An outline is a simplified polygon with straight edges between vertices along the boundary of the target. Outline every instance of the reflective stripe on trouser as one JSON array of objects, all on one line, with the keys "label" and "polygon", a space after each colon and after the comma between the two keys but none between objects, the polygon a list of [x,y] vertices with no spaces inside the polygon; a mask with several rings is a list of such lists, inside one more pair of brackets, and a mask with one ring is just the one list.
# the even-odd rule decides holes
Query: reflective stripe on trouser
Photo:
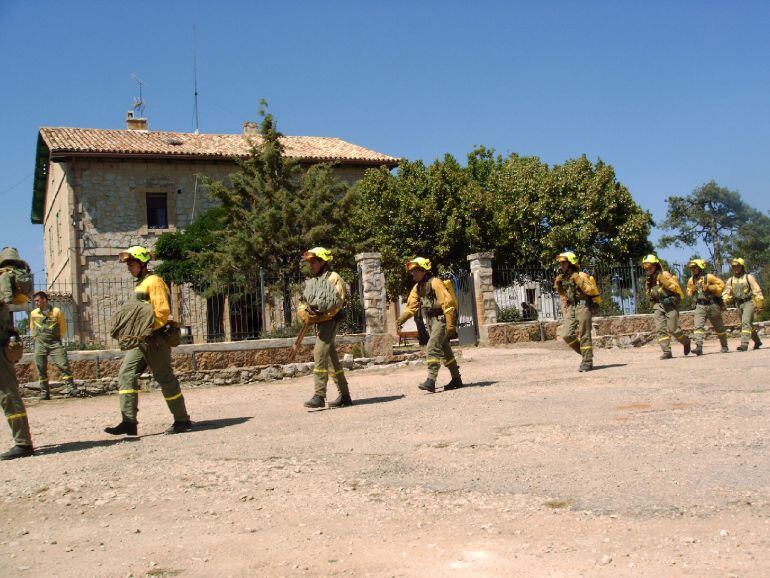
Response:
[{"label": "reflective stripe on trouser", "polygon": [[49,359],[60,370],[62,380],[67,384],[69,388],[73,387],[73,378],[69,366],[67,352],[61,341],[38,338],[35,341],[35,363],[39,377],[40,387],[44,392],[48,392],[48,373],[47,368]]},{"label": "reflective stripe on trouser", "polygon": [[19,391],[18,384],[13,365],[6,359],[4,353],[0,350],[0,403],[12,432],[13,437],[16,445],[31,446],[32,442],[30,432],[26,410]]},{"label": "reflective stripe on trouser", "polygon": [[664,353],[671,353],[671,335],[684,346],[690,341],[688,337],[683,334],[679,326],[679,312],[676,306],[665,306],[660,303],[655,303],[653,307],[653,311],[659,345]]},{"label": "reflective stripe on trouser", "polygon": [[584,362],[593,362],[593,352],[591,332],[592,330],[592,314],[590,308],[583,303],[568,306],[565,316],[562,336],[565,342],[574,350],[581,355]]},{"label": "reflective stripe on trouser", "polygon": [[442,363],[448,368],[452,377],[459,377],[459,368],[451,348],[447,334],[445,317],[441,314],[440,316],[425,317],[425,326],[429,335],[429,339],[426,348],[426,361],[428,369],[428,378],[436,380],[440,367]]},{"label": "reflective stripe on trouser", "polygon": [[753,301],[748,301],[737,306],[741,319],[741,346],[748,346],[750,339],[757,343],[761,342],[756,329],[753,324],[755,308]]},{"label": "reflective stripe on trouser", "polygon": [[696,344],[702,345],[704,339],[706,320],[710,321],[720,342],[723,347],[727,346],[726,330],[724,325],[721,306],[714,304],[696,304],[694,319],[694,325],[693,338]]},{"label": "reflective stripe on trouser", "polygon": [[336,350],[335,339],[338,324],[336,320],[332,319],[316,325],[317,329],[317,335],[313,353],[314,357],[314,377],[315,395],[326,398],[328,377],[332,376],[340,395],[349,394],[348,384]]},{"label": "reflective stripe on trouser", "polygon": [[137,422],[138,400],[137,378],[149,366],[156,381],[160,384],[163,395],[175,421],[189,421],[189,417],[178,380],[174,374],[171,362],[171,348],[161,336],[154,335],[138,348],[127,351],[123,360],[119,374],[119,386],[120,408],[123,421],[133,423]]}]

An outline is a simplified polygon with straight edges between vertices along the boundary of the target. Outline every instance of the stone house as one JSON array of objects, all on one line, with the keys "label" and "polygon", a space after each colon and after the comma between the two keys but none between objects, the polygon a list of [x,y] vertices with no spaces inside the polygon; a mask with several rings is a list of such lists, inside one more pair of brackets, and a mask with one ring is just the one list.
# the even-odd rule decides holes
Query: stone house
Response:
[{"label": "stone house", "polygon": [[[199,215],[214,205],[201,186],[201,175],[224,181],[237,168],[234,159],[247,156],[252,142],[259,142],[258,123],[246,122],[242,134],[198,134],[149,130],[147,119],[135,118],[129,113],[124,130],[53,127],[42,127],[38,134],[31,217],[32,223],[43,225],[46,277],[46,287],[70,296],[74,338],[82,342],[105,342],[105,332],[115,308],[125,300],[127,272],[116,260],[117,252],[136,243],[152,247],[160,234],[185,228]],[[398,165],[398,159],[339,139],[330,137],[286,136],[283,140],[287,156],[306,166],[321,162],[334,162],[339,179],[352,183],[361,178],[367,169],[382,166],[392,168]]]}]

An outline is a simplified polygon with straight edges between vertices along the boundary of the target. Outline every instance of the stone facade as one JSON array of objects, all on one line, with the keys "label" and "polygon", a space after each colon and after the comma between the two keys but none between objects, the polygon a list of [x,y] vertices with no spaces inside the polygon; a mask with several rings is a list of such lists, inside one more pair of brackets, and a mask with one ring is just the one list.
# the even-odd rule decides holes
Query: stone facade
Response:
[{"label": "stone facade", "polygon": [[488,344],[487,327],[497,322],[497,308],[494,291],[492,261],[494,257],[494,253],[477,253],[468,256],[467,259],[470,263],[470,269],[472,277],[476,306],[476,318],[478,322],[478,328],[479,342],[484,345]]},{"label": "stone facade", "polygon": [[[124,265],[117,262],[116,254],[129,246],[138,244],[153,248],[160,234],[185,228],[198,216],[213,206],[204,186],[202,176],[225,181],[237,166],[232,162],[195,159],[178,160],[128,159],[79,157],[49,163],[45,210],[43,220],[46,261],[46,287],[71,295],[76,313],[72,329],[76,341],[104,346],[111,342],[107,334],[111,317],[133,293],[133,282]],[[154,193],[165,194],[168,224],[164,229],[149,228],[146,195]],[[351,183],[361,178],[368,167],[364,165],[342,166],[335,169],[338,179]],[[206,334],[206,318],[185,322],[195,334]],[[206,309],[206,303],[195,302],[195,309]]]},{"label": "stone facade", "polygon": [[358,265],[363,291],[364,308],[367,334],[380,334],[386,332],[387,302],[384,274],[382,270],[380,253],[362,253],[354,256]]}]

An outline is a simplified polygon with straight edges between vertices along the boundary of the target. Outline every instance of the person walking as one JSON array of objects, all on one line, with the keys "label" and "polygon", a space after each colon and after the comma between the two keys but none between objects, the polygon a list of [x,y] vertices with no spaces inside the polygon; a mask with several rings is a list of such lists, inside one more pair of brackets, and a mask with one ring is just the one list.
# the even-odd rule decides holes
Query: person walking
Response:
[{"label": "person walking", "polygon": [[147,269],[152,254],[143,246],[133,246],[118,254],[119,261],[126,264],[129,272],[136,279],[135,296],[139,301],[149,302],[152,306],[155,318],[153,326],[154,331],[136,347],[127,351],[119,371],[119,395],[122,420],[117,426],[105,428],[105,432],[112,435],[137,435],[138,389],[137,381],[139,376],[149,366],[156,381],[160,384],[163,395],[174,420],[173,424],[164,432],[170,434],[187,432],[192,429],[192,425],[178,379],[174,374],[171,361],[171,347],[165,335],[170,316],[170,306],[169,289],[163,279]]},{"label": "person walking", "polygon": [[35,362],[39,377],[40,393],[40,398],[44,400],[50,400],[49,378],[47,369],[49,356],[53,363],[61,372],[61,377],[67,387],[65,394],[69,396],[78,396],[78,390],[74,383],[68,360],[67,352],[62,342],[67,332],[66,320],[61,310],[57,307],[51,307],[48,294],[43,291],[39,291],[34,294],[34,301],[37,306],[30,314],[30,331],[35,343]]},{"label": "person walking", "polygon": [[662,352],[661,359],[671,359],[673,356],[671,348],[671,340],[672,336],[683,345],[683,355],[688,355],[691,350],[691,339],[681,331],[679,321],[679,306],[684,293],[676,276],[667,271],[663,270],[662,264],[656,255],[650,253],[642,260],[642,266],[647,273],[646,288],[648,298],[652,305],[658,340]]},{"label": "person walking", "polygon": [[748,351],[749,340],[753,340],[753,348],[758,349],[762,344],[755,326],[753,325],[755,313],[762,312],[764,305],[764,298],[761,287],[755,276],[747,272],[744,258],[732,258],[731,263],[734,274],[726,281],[723,296],[726,307],[734,303],[739,313],[741,320],[741,342],[736,351]]},{"label": "person walking", "polygon": [[430,338],[426,346],[428,375],[427,380],[419,385],[419,389],[433,394],[436,390],[436,381],[442,361],[450,372],[451,380],[442,388],[446,391],[464,387],[457,362],[449,342],[451,336],[456,333],[457,304],[442,280],[432,275],[432,261],[423,257],[416,257],[405,264],[415,283],[407,299],[406,307],[397,320],[399,330],[407,320],[420,312]]},{"label": "person walking", "polygon": [[[305,402],[304,406],[311,409],[347,407],[353,405],[347,380],[336,350],[335,339],[347,295],[347,287],[340,275],[329,268],[334,256],[331,251],[323,247],[315,247],[305,252],[303,256],[311,271],[311,277],[306,281],[303,293],[303,302],[298,309],[298,316],[303,323],[315,325],[318,330],[313,354],[314,360],[314,394],[311,399]],[[340,395],[334,400],[326,403],[327,384],[331,375]]]},{"label": "person walking", "polygon": [[691,260],[688,264],[692,274],[687,284],[687,294],[695,298],[696,304],[695,310],[693,338],[696,345],[694,353],[699,356],[703,354],[703,344],[706,320],[710,321],[721,344],[721,353],[729,353],[725,328],[722,314],[724,303],[722,299],[722,295],[725,285],[724,281],[715,275],[706,272],[707,265],[704,260],[697,258]]},{"label": "person walking", "polygon": [[579,368],[580,373],[593,370],[592,318],[597,306],[596,300],[599,296],[599,290],[593,278],[587,273],[580,270],[580,265],[576,254],[570,250],[559,254],[556,258],[560,271],[555,280],[554,288],[561,295],[566,308],[562,336],[566,344],[581,356],[582,360]]},{"label": "person walking", "polygon": [[15,445],[9,450],[0,455],[0,460],[8,460],[30,456],[34,454],[32,441],[26,409],[20,394],[18,381],[15,372],[14,363],[19,359],[11,353],[13,348],[20,358],[21,352],[17,350],[21,345],[18,334],[14,329],[13,318],[8,305],[20,300],[16,290],[17,285],[8,276],[13,274],[9,272],[1,272],[0,277],[0,402],[12,434]]}]

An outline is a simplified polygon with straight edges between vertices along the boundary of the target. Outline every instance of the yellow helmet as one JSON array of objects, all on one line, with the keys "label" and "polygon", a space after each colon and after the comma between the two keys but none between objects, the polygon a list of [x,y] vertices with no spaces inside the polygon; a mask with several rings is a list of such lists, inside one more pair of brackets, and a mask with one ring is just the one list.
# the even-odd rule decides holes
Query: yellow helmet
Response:
[{"label": "yellow helmet", "polygon": [[120,262],[126,262],[132,260],[136,260],[145,264],[151,260],[152,254],[148,249],[142,246],[137,245],[129,247],[126,251],[120,252],[118,256]]},{"label": "yellow helmet", "polygon": [[742,258],[733,258],[730,263],[734,266],[741,266],[745,268],[745,260]]},{"label": "yellow helmet", "polygon": [[693,259],[688,263],[688,267],[692,268],[696,267],[703,271],[707,268],[707,265],[705,261],[701,259]]},{"label": "yellow helmet", "polygon": [[555,260],[558,262],[566,261],[573,265],[578,266],[579,262],[577,257],[575,253],[570,251],[568,251],[558,254]]},{"label": "yellow helmet", "polygon": [[642,261],[642,268],[648,269],[656,264],[660,264],[660,260],[656,255],[652,254],[647,254]]},{"label": "yellow helmet", "polygon": [[411,271],[416,268],[421,268],[426,271],[431,270],[432,266],[431,262],[429,259],[421,257],[416,257],[405,264],[407,270]]},{"label": "yellow helmet", "polygon": [[323,247],[314,247],[304,253],[304,259],[309,260],[313,258],[317,258],[327,263],[333,261],[333,256],[330,250]]}]

